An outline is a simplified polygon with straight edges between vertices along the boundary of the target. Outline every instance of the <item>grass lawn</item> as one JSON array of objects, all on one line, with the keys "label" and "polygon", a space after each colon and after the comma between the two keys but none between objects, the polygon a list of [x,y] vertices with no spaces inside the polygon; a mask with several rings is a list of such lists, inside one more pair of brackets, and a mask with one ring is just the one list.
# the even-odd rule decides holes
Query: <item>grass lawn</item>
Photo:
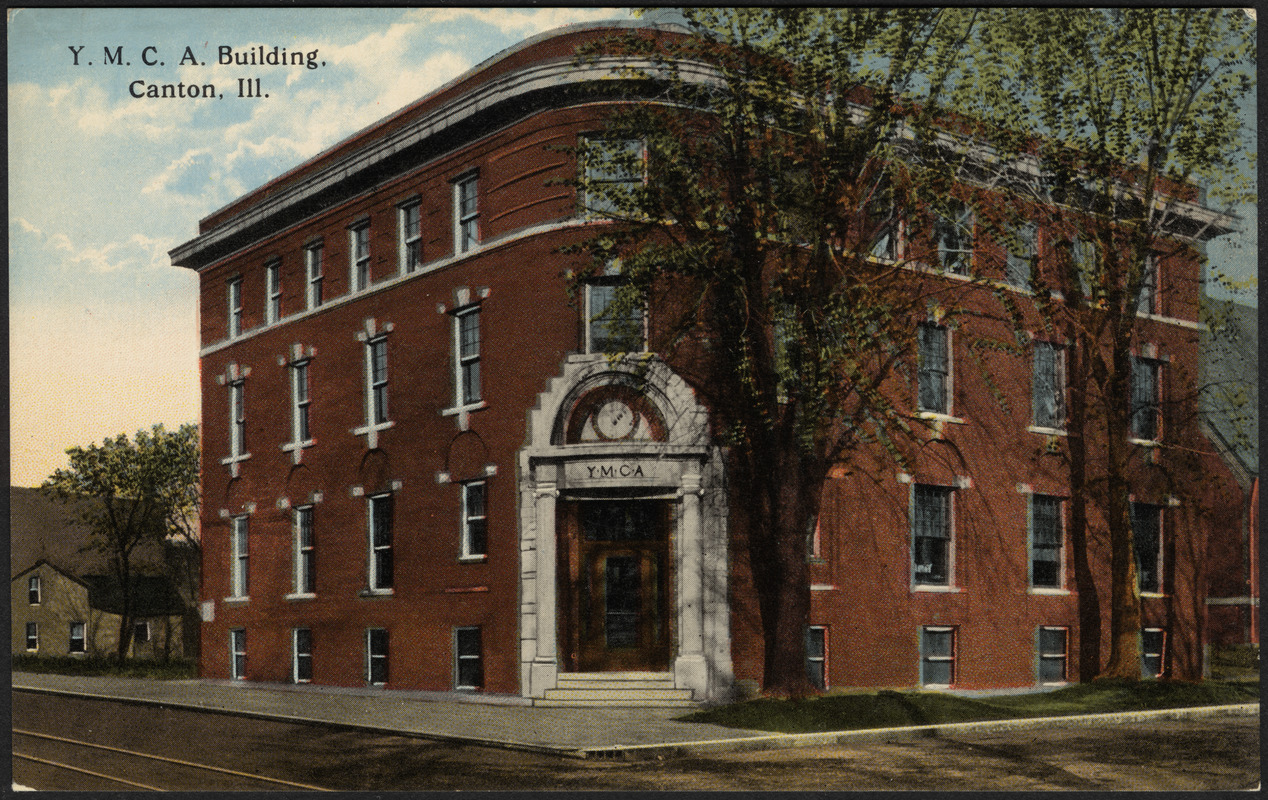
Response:
[{"label": "grass lawn", "polygon": [[1200,683],[1164,681],[1144,681],[1137,683],[1103,681],[1069,686],[1049,692],[988,697],[965,697],[936,692],[882,690],[877,692],[842,693],[796,700],[758,699],[693,713],[678,719],[685,721],[710,723],[730,727],[793,733],[847,730],[1109,712],[1257,702],[1260,696],[1258,683],[1207,681]]},{"label": "grass lawn", "polygon": [[162,680],[190,679],[196,677],[196,666],[193,660],[171,660],[166,663],[148,660],[129,660],[120,666],[113,658],[99,657],[48,656],[35,656],[21,654],[12,656],[11,668],[12,672],[26,672],[99,676],[104,675]]}]

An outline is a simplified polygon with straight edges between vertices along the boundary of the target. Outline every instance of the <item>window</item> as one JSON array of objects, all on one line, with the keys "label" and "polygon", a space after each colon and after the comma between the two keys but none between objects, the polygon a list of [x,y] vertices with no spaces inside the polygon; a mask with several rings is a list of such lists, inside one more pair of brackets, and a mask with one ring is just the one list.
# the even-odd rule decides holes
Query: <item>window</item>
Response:
[{"label": "window", "polygon": [[85,622],[76,621],[69,624],[69,634],[68,653],[86,653]]},{"label": "window", "polygon": [[1053,588],[1058,589],[1062,587],[1063,548],[1064,532],[1061,498],[1043,495],[1030,495],[1031,557],[1031,586],[1038,588]]},{"label": "window", "polygon": [[614,214],[620,211],[631,212],[632,193],[643,185],[645,170],[645,149],[642,140],[604,139],[595,138],[588,141],[585,162],[585,207],[587,211],[599,214]]},{"label": "window", "polygon": [[478,203],[478,174],[472,173],[454,182],[454,249],[456,254],[466,252],[477,245],[480,241]]},{"label": "window", "polygon": [[483,675],[481,629],[477,627],[460,627],[454,629],[454,659],[455,688],[462,690],[477,690],[483,687]]},{"label": "window", "polygon": [[389,638],[387,629],[377,628],[367,629],[366,645],[367,649],[367,682],[373,685],[383,685],[387,683],[389,678]]},{"label": "window", "polygon": [[311,398],[310,397],[308,371],[309,362],[305,360],[291,363],[292,391],[292,436],[293,444],[300,446],[311,442],[310,417]]},{"label": "window", "polygon": [[807,534],[807,558],[813,561],[822,559],[823,555],[821,527],[819,516],[817,515],[809,522]]},{"label": "window", "polygon": [[899,253],[899,224],[895,207],[887,201],[873,203],[868,212],[869,222],[874,232],[870,252],[871,256],[877,259],[891,261],[897,260]]},{"label": "window", "polygon": [[1067,682],[1068,629],[1063,627],[1040,627],[1038,631],[1037,662],[1038,679],[1041,684],[1053,684]]},{"label": "window", "polygon": [[39,639],[38,623],[34,622],[27,622],[25,626],[26,651],[38,651]]},{"label": "window", "polygon": [[38,575],[29,576],[28,585],[28,601],[30,605],[39,605],[41,602],[41,577]]},{"label": "window", "polygon": [[248,517],[244,516],[232,517],[231,527],[231,598],[246,598],[248,594]]},{"label": "window", "polygon": [[1028,289],[1031,281],[1032,264],[1037,250],[1038,228],[1032,221],[1014,229],[1015,242],[1010,244],[1007,256],[1005,278],[1010,286],[1020,289]]},{"label": "window", "polygon": [[1162,561],[1162,510],[1161,506],[1132,502],[1130,511],[1139,591],[1143,593],[1158,593],[1162,591],[1161,571]]},{"label": "window", "polygon": [[974,220],[972,212],[964,203],[952,201],[945,216],[939,216],[934,223],[934,237],[938,252],[939,263],[942,269],[953,274],[962,275],[970,274],[973,249],[973,234]]},{"label": "window", "polygon": [[148,643],[151,639],[151,629],[149,620],[144,620],[135,622],[133,637],[135,643]]},{"label": "window", "polygon": [[1034,344],[1032,396],[1033,422],[1035,427],[1057,430],[1064,429],[1066,419],[1065,396],[1065,349],[1059,344],[1037,340]]},{"label": "window", "polygon": [[1132,370],[1130,435],[1137,440],[1156,441],[1160,439],[1161,420],[1160,411],[1161,362],[1153,359],[1132,357]]},{"label": "window", "polygon": [[929,687],[949,687],[955,682],[956,638],[956,628],[947,626],[926,626],[921,629],[921,685]]},{"label": "window", "polygon": [[487,553],[486,485],[485,481],[474,481],[461,484],[462,501],[461,558],[482,559]]},{"label": "window", "polygon": [[918,329],[918,410],[924,412],[946,414],[950,412],[949,383],[950,363],[948,341],[948,329],[944,326],[931,323],[922,323]]},{"label": "window", "polygon": [[242,330],[242,280],[239,276],[228,281],[227,288],[228,314],[228,337],[234,338],[240,335]]},{"label": "window", "polygon": [[400,273],[407,274],[416,271],[422,263],[421,214],[421,202],[416,199],[398,207],[398,256]]},{"label": "window", "polygon": [[828,635],[827,626],[817,625],[811,625],[806,627],[806,638],[805,642],[807,675],[811,683],[816,689],[823,691],[827,689],[827,663],[828,653],[827,649]]},{"label": "window", "polygon": [[294,683],[305,683],[312,681],[312,639],[311,630],[307,628],[297,628],[292,630],[292,678]]},{"label": "window", "polygon": [[245,457],[245,420],[244,397],[244,381],[239,379],[229,382],[230,406],[230,447],[229,462],[235,462]]},{"label": "window", "polygon": [[369,575],[371,591],[384,591],[391,590],[393,586],[393,559],[392,544],[393,522],[393,496],[388,494],[369,497],[370,555],[370,566]]},{"label": "window", "polygon": [[1166,635],[1164,629],[1152,628],[1144,628],[1141,633],[1141,658],[1142,676],[1148,678],[1156,678],[1161,677],[1163,672],[1166,641]]},{"label": "window", "polygon": [[370,228],[368,221],[349,229],[349,236],[350,286],[352,292],[362,291],[369,285],[370,271]]},{"label": "window", "polygon": [[1078,278],[1083,297],[1092,297],[1094,288],[1099,285],[1095,242],[1077,238],[1072,242],[1071,256]]},{"label": "window", "polygon": [[588,283],[585,288],[586,338],[586,353],[644,352],[646,348],[645,307],[641,302],[622,310],[616,301],[620,289],[618,284],[612,281]]},{"label": "window", "polygon": [[275,260],[266,265],[265,271],[266,277],[266,324],[274,324],[281,318],[281,290],[279,273],[280,269],[280,262]]},{"label": "window", "polygon": [[913,583],[919,585],[950,585],[950,565],[952,552],[951,489],[946,487],[916,484],[913,493],[912,529],[913,547]]},{"label": "window", "polygon": [[1158,314],[1158,293],[1159,281],[1158,260],[1155,254],[1150,253],[1146,255],[1141,278],[1141,283],[1137,300],[1136,312],[1142,314]]},{"label": "window", "polygon": [[371,427],[383,425],[388,422],[388,376],[387,339],[383,336],[367,340],[366,345],[367,366],[366,405],[367,426]]},{"label": "window", "polygon": [[298,594],[315,594],[315,549],[313,523],[313,505],[297,507],[294,512],[294,558],[295,576],[294,591]]},{"label": "window", "polygon": [[480,306],[473,306],[456,313],[454,317],[454,327],[456,362],[457,405],[460,407],[479,403],[481,398],[480,351]]},{"label": "window", "polygon": [[311,310],[321,306],[323,301],[322,285],[323,277],[323,244],[319,242],[305,247],[305,261],[307,280],[307,308]]},{"label": "window", "polygon": [[246,675],[246,632],[244,628],[230,629],[230,653],[231,657],[230,664],[230,677],[234,680],[244,680]]}]

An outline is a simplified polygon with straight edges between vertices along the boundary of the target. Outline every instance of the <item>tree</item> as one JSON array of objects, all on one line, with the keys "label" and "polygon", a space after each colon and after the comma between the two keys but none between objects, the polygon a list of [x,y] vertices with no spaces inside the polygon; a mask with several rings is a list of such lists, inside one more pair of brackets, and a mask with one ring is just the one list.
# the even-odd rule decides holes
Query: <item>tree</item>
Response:
[{"label": "tree", "polygon": [[[1254,198],[1253,155],[1246,149],[1239,107],[1253,87],[1255,25],[1238,9],[1069,9],[1056,10],[998,9],[986,13],[977,60],[968,67],[981,91],[965,112],[982,122],[1003,163],[1029,162],[1035,169],[998,175],[1009,196],[1009,209],[994,216],[997,232],[1015,223],[1018,215],[1041,219],[1045,229],[1061,231],[1044,257],[1062,266],[1055,272],[1030,271],[1030,296],[1047,329],[1065,336],[1069,375],[1070,483],[1075,547],[1086,545],[1089,503],[1100,508],[1111,549],[1110,651],[1102,676],[1139,679],[1141,606],[1130,497],[1160,449],[1132,442],[1157,438],[1151,431],[1162,411],[1159,397],[1147,398],[1150,366],[1132,355],[1143,342],[1137,311],[1151,313],[1159,291],[1158,264],[1230,225],[1227,215],[1212,214],[1205,229],[1184,211],[1200,198],[1191,185],[1195,180],[1212,188],[1207,201],[1234,202]],[[1099,651],[1098,630],[1084,630],[1084,654]],[[1201,447],[1191,441],[1167,443],[1169,454]],[[1080,602],[1096,604],[1094,591],[1081,591]],[[1193,397],[1171,397],[1171,404],[1188,406]]]},{"label": "tree", "polygon": [[913,277],[895,244],[903,217],[947,206],[953,163],[932,137],[945,85],[972,28],[972,11],[918,9],[690,9],[682,11],[693,35],[679,38],[632,34],[585,49],[580,58],[623,55],[627,76],[650,88],[652,99],[630,102],[610,119],[605,133],[579,147],[585,203],[594,219],[615,221],[586,243],[594,267],[576,275],[577,284],[617,272],[621,287],[603,314],[614,325],[635,324],[645,299],[653,309],[653,349],[667,356],[710,406],[728,455],[732,502],[739,505],[764,638],[764,690],[775,695],[808,694],[803,637],[810,605],[805,543],[818,515],[821,490],[829,470],[863,446],[883,446],[901,460],[900,441],[913,432],[909,386],[898,378],[915,345],[917,322],[928,317],[931,288]]},{"label": "tree", "polygon": [[139,547],[148,542],[162,544],[169,535],[196,542],[190,522],[197,517],[198,455],[198,433],[195,425],[187,424],[170,433],[160,423],[149,431],[139,430],[131,440],[124,434],[87,447],[68,448],[69,467],[57,469],[41,486],[45,493],[64,502],[92,498],[98,502],[84,505],[81,516],[93,532],[90,546],[108,556],[111,573],[121,592],[122,603],[117,656],[122,663],[131,643],[133,629],[134,587],[136,572],[132,557]]}]

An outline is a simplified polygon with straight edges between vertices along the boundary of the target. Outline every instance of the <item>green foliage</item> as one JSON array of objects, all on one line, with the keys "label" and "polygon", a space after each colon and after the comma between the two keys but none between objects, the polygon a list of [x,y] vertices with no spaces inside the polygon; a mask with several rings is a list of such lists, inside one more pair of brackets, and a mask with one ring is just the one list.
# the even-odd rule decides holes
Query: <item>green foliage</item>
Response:
[{"label": "green foliage", "polygon": [[175,659],[166,661],[144,660],[128,660],[121,664],[116,660],[93,656],[84,657],[66,656],[43,656],[23,654],[15,654],[12,658],[11,669],[15,672],[100,676],[104,675],[155,680],[180,680],[191,679],[197,676],[196,664],[193,660]]},{"label": "green foliage", "polygon": [[987,720],[1041,717],[1258,702],[1260,688],[1254,684],[1213,682],[1193,683],[1158,681],[1132,682],[1099,681],[1046,692],[973,698],[934,692],[903,691],[856,692],[796,700],[759,699],[695,713],[679,718],[685,721],[716,724],[728,727],[795,733],[931,725]]}]

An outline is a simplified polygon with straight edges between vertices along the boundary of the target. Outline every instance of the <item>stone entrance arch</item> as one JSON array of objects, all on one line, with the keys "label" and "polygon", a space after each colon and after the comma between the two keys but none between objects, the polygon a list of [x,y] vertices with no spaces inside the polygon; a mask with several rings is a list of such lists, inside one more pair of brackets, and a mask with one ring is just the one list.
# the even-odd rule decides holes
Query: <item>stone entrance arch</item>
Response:
[{"label": "stone entrance arch", "polygon": [[669,547],[673,579],[668,588],[672,618],[669,665],[676,688],[690,689],[698,701],[723,695],[732,684],[727,580],[728,576],[727,511],[721,451],[710,442],[707,410],[698,403],[690,387],[656,356],[573,355],[564,360],[562,374],[552,379],[529,414],[528,442],[519,454],[521,683],[523,696],[540,697],[555,687],[562,665],[559,621],[561,582],[558,570],[559,501],[603,499],[609,497],[653,499],[670,503]]}]

